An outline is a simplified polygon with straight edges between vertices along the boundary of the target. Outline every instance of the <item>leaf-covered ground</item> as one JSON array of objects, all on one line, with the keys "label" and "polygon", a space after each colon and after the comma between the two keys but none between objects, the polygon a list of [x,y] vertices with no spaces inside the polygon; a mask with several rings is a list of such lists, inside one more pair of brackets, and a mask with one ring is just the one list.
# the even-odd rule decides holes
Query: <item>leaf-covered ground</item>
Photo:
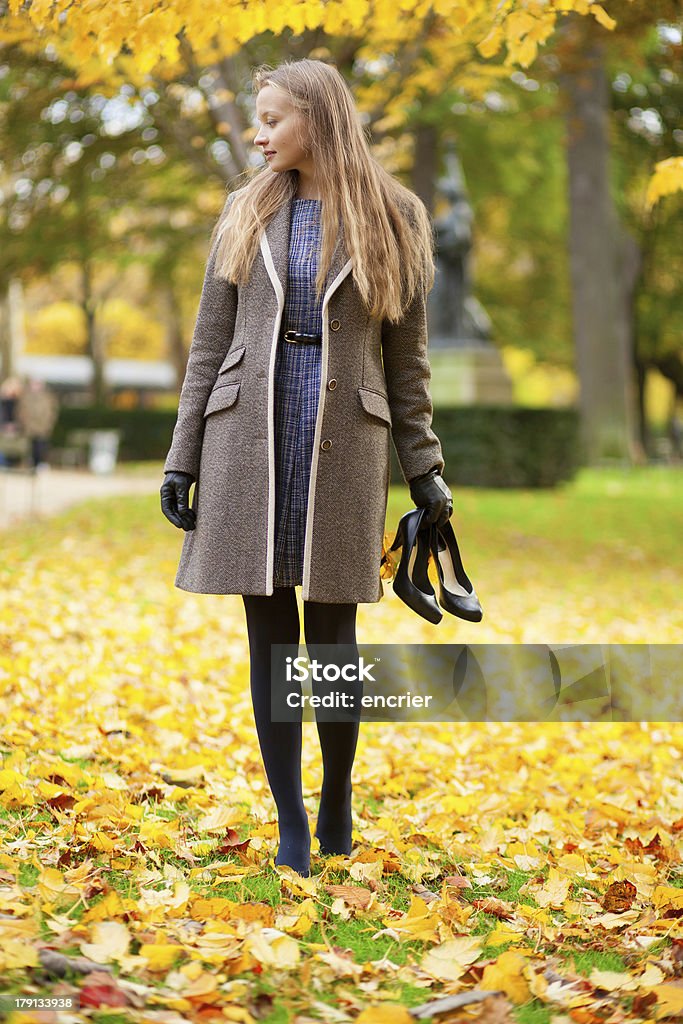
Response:
[{"label": "leaf-covered ground", "polygon": [[[22,996],[80,997],[80,1011],[20,1011],[16,1020],[152,1021],[181,1024],[183,1020],[408,1022],[425,1003],[420,1019],[565,1024],[683,1017],[682,726],[658,722],[363,724],[354,771],[354,852],[350,858],[319,858],[314,838],[311,879],[272,866],[278,840],[274,808],[261,763],[249,701],[247,642],[240,596],[189,595],[172,587],[182,537],[163,518],[154,497],[91,502],[49,520],[3,533],[0,578],[0,991]],[[386,583],[383,601],[358,608],[360,642],[676,643],[680,636],[681,473],[638,469],[629,473],[583,474],[575,484],[553,492],[456,491],[454,525],[485,610],[484,622],[474,626],[448,616],[434,627],[405,608]],[[322,776],[315,724],[304,723],[304,791],[313,833]],[[409,505],[405,489],[392,490],[388,532]]]}]

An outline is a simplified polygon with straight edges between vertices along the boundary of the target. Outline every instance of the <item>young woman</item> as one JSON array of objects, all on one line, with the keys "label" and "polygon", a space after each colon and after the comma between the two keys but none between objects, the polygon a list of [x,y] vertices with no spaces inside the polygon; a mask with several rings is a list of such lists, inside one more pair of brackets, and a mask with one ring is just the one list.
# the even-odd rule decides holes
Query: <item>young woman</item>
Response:
[{"label": "young woman", "polygon": [[[425,520],[443,525],[452,513],[452,496],[440,474],[444,467],[440,442],[433,432],[425,301],[434,278],[432,221],[421,201],[380,166],[370,151],[349,89],[337,69],[320,61],[305,58],[253,71],[259,129],[254,140],[268,164],[248,173],[248,182],[230,194],[212,235],[204,282],[161,493],[163,514],[185,534],[175,585],[189,592],[243,595],[250,650],[250,684],[259,743],[278,814],[280,842],[275,864],[286,864],[304,876],[310,873],[310,836],[301,783],[301,722],[274,721],[271,712],[271,645],[284,657],[297,654],[300,626],[295,587],[302,586],[304,630],[309,659],[314,660],[317,645],[336,645],[344,660],[357,658],[355,627],[357,604],[381,600],[380,566],[390,472],[390,434],[415,505],[426,507]],[[317,719],[323,762],[323,779],[316,833],[322,854],[351,853],[351,775],[358,735],[358,720],[327,722]],[[191,508],[188,488],[196,482]]]}]

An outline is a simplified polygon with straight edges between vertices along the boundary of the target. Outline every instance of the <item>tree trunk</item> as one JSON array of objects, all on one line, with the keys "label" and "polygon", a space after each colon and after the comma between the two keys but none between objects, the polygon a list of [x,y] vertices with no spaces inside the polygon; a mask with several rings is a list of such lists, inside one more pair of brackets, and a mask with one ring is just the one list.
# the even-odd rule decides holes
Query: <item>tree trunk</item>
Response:
[{"label": "tree trunk", "polygon": [[104,405],[107,401],[107,395],[104,377],[104,354],[102,341],[95,322],[94,300],[92,290],[91,264],[89,259],[86,255],[81,264],[82,296],[82,306],[86,320],[86,350],[92,362],[93,370],[93,376],[90,389],[91,401],[96,405]]},{"label": "tree trunk", "polygon": [[608,169],[609,88],[604,63],[604,47],[598,36],[602,30],[586,17],[569,18],[565,27],[561,83],[564,91],[569,198],[569,241],[576,365],[580,386],[581,428],[585,459],[591,464],[617,460],[629,464],[636,456],[633,440],[634,402],[628,341],[621,326],[622,292],[619,275],[617,222],[610,192]]},{"label": "tree trunk", "polygon": [[166,327],[166,348],[167,356],[174,365],[176,373],[176,385],[179,392],[186,371],[187,363],[187,353],[184,346],[180,308],[172,281],[164,284],[157,283],[157,291],[163,311],[163,316]]},{"label": "tree trunk", "polygon": [[421,123],[416,126],[415,133],[414,162],[412,172],[412,182],[413,190],[422,200],[429,212],[433,215],[434,210],[435,186],[438,175],[438,133],[433,125]]},{"label": "tree trunk", "polygon": [[649,453],[651,449],[651,440],[647,424],[646,411],[645,393],[647,374],[647,364],[636,356],[634,362],[634,369],[636,380],[636,398],[640,443],[644,451]]},{"label": "tree trunk", "polygon": [[621,344],[627,355],[627,402],[633,418],[631,426],[634,456],[639,463],[647,462],[648,428],[644,396],[645,378],[640,379],[637,356],[637,314],[636,303],[639,283],[642,279],[642,255],[640,246],[634,237],[622,224],[618,224],[617,259],[618,283],[618,314],[617,321],[618,329],[621,334]]},{"label": "tree trunk", "polygon": [[25,353],[25,325],[24,292],[22,281],[18,276],[9,280],[7,290],[0,317],[0,330],[2,334],[1,352],[2,358],[2,379],[18,375],[18,358]]}]

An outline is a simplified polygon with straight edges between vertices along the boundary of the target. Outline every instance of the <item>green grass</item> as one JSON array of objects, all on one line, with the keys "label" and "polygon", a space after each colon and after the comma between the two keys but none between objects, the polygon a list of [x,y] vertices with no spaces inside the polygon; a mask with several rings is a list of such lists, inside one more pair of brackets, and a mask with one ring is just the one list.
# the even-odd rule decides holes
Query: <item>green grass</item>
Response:
[{"label": "green grass", "polygon": [[518,1024],[549,1024],[552,1016],[556,1016],[557,1012],[555,1008],[542,1003],[536,999],[511,1011]]},{"label": "green grass", "polygon": [[[454,498],[454,523],[461,523],[474,544],[480,535],[489,536],[491,530],[553,540],[565,546],[621,546],[624,542],[635,543],[646,553],[673,560],[679,545],[682,523],[683,493],[683,467],[637,467],[632,469],[582,469],[574,480],[553,489],[482,489],[451,485]],[[387,521],[392,533],[399,518],[410,506],[407,488],[391,487]]]},{"label": "green grass", "polygon": [[565,950],[562,954],[567,956],[568,961],[573,963],[573,967],[577,974],[588,977],[593,969],[623,973],[628,971],[628,966],[623,957],[614,952],[591,950]]}]

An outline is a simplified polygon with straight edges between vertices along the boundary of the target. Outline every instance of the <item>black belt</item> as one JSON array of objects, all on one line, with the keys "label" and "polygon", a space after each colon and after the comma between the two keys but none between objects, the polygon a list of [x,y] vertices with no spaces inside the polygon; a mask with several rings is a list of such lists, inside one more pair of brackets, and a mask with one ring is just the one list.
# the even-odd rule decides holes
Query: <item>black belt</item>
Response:
[{"label": "black belt", "polygon": [[296,343],[322,344],[322,335],[318,334],[310,334],[297,332],[293,330],[286,330],[282,336],[285,341]]}]

